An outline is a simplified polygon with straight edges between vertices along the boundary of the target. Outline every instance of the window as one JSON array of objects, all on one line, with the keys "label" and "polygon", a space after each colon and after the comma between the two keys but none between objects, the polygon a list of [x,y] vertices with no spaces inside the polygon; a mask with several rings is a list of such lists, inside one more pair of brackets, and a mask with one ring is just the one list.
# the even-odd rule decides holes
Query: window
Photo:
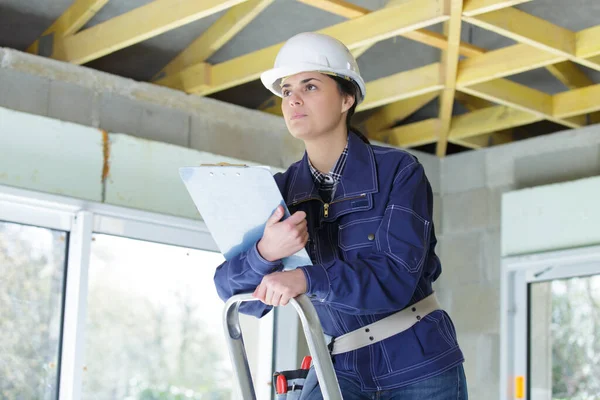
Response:
[{"label": "window", "polygon": [[[223,302],[217,296],[213,281],[214,268],[223,261],[209,233],[201,222],[8,187],[0,185],[0,398],[9,400],[32,399],[59,400],[70,399],[171,400],[203,398],[216,400],[237,398],[222,323]],[[274,346],[274,312],[259,319],[243,315],[241,321],[248,358],[258,399],[271,399]]]},{"label": "window", "polygon": [[530,362],[532,399],[538,400],[554,399],[590,400],[597,399],[600,394],[600,317],[600,275],[560,279],[531,284],[531,297]]},{"label": "window", "polygon": [[[170,399],[232,399],[233,378],[222,327],[223,302],[217,295],[213,281],[214,270],[224,259],[219,253],[102,234],[94,234],[92,241],[89,280],[83,384],[83,399],[133,399],[137,400]],[[242,320],[246,345],[250,360],[257,360],[256,354],[251,353],[257,346],[258,319],[247,317]]]},{"label": "window", "polygon": [[58,387],[59,353],[61,334],[62,307],[67,245],[67,233],[62,231],[8,222],[0,221],[0,398],[9,400],[24,399],[57,399]]},{"label": "window", "polygon": [[600,246],[506,258],[503,262],[501,329],[501,380],[507,384],[501,384],[501,399],[554,400],[594,400],[600,398],[600,286]]}]

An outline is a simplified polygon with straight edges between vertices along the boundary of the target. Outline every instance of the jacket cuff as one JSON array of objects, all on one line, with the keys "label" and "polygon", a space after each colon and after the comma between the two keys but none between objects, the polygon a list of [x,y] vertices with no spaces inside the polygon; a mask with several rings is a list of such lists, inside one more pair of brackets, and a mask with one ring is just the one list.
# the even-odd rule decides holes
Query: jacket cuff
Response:
[{"label": "jacket cuff", "polygon": [[268,261],[261,256],[257,248],[258,242],[256,242],[252,248],[248,251],[247,260],[251,268],[257,273],[261,275],[266,275],[273,272],[280,270],[282,268],[282,264],[281,260]]},{"label": "jacket cuff", "polygon": [[309,297],[324,301],[330,292],[330,281],[327,272],[323,266],[319,264],[299,268],[305,273],[305,275],[307,282],[307,291],[306,293]]}]

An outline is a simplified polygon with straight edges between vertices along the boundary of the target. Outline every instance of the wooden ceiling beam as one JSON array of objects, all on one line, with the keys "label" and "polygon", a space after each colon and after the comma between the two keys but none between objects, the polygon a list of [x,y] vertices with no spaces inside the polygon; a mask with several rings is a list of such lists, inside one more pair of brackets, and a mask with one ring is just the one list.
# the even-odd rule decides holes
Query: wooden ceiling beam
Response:
[{"label": "wooden ceiling beam", "polygon": [[69,8],[47,29],[43,33],[40,37],[28,47],[26,51],[33,54],[44,54],[47,52],[51,53],[52,50],[40,49],[40,40],[50,40],[53,46],[54,40],[61,39],[74,34],[93,18],[109,0],[75,0]]},{"label": "wooden ceiling beam", "polygon": [[53,58],[77,64],[84,64],[119,50],[219,12],[241,3],[246,0],[155,0],[149,3],[68,37],[61,41],[57,41],[52,54]]},{"label": "wooden ceiling beam", "polygon": [[[371,12],[370,10],[357,6],[352,3],[342,0],[299,0],[301,2],[334,14],[351,19],[365,15]],[[400,36],[434,47],[445,50],[449,44],[446,35],[441,34],[425,29],[418,29],[416,30],[403,33]],[[467,57],[471,57],[475,55],[482,54],[486,50],[468,43],[460,42],[460,55]],[[391,7],[400,5],[408,2],[408,0],[392,0],[387,3],[385,7]],[[366,46],[351,51],[355,57],[362,55],[370,46]]]},{"label": "wooden ceiling beam", "polygon": [[533,0],[465,0],[465,4],[463,10],[463,16],[473,16],[490,12],[528,2]]},{"label": "wooden ceiling beam", "polygon": [[438,92],[443,89],[443,85],[439,81],[439,77],[440,63],[435,63],[423,67],[399,73],[372,81],[366,83],[366,87],[367,95],[364,101],[356,107],[357,112],[371,109],[383,105],[433,92]]},{"label": "wooden ceiling beam", "polygon": [[413,147],[433,143],[437,141],[440,124],[439,120],[436,118],[429,119],[409,124],[378,132],[372,136],[373,139],[387,143],[393,146],[402,147]]},{"label": "wooden ceiling beam", "polygon": [[556,94],[552,96],[553,115],[557,118],[567,118],[575,116],[580,116],[586,114],[600,111],[600,84],[595,85]]},{"label": "wooden ceiling beam", "polygon": [[337,15],[350,19],[358,18],[371,12],[370,10],[356,5],[352,3],[342,0],[297,0],[300,2],[308,5],[331,13]]},{"label": "wooden ceiling beam", "polygon": [[[414,0],[395,7],[385,8],[351,20],[320,30],[319,32],[335,37],[343,42],[350,50],[380,41],[416,29],[442,22],[448,19],[444,5],[446,0]],[[283,43],[262,49],[213,66],[211,76],[211,86],[207,89],[203,89],[203,82],[188,82],[189,86],[184,89],[186,92],[207,95],[258,79],[263,71],[271,68],[276,55]],[[157,80],[156,84],[164,84],[163,80]]]},{"label": "wooden ceiling beam", "polygon": [[221,48],[258,16],[262,11],[272,4],[274,0],[249,0],[232,7],[214,23],[200,36],[155,75],[154,80],[164,78],[174,74],[182,70],[191,65],[198,63],[203,63]]},{"label": "wooden ceiling beam", "polygon": [[457,86],[460,87],[468,86],[508,76],[554,64],[565,60],[564,56],[554,54],[537,49],[525,44],[517,44],[485,53],[477,57],[461,60],[459,64],[458,71]]},{"label": "wooden ceiling beam", "polygon": [[600,26],[584,30],[580,32],[573,32],[543,19],[514,8],[506,8],[474,17],[464,17],[465,21],[480,27],[510,38],[520,43],[529,45],[543,51],[555,54],[590,68],[600,70],[600,65],[586,59],[600,53],[600,45],[597,38],[600,34]]},{"label": "wooden ceiling beam", "polygon": [[388,104],[375,112],[365,123],[365,127],[368,134],[375,133],[392,127],[398,122],[403,120],[411,115],[439,96],[439,92],[435,91],[407,99]]},{"label": "wooden ceiling beam", "polygon": [[512,142],[514,138],[512,129],[508,129],[490,133],[492,134],[485,134],[466,138],[458,139],[449,138],[449,142],[469,148],[474,149],[479,149],[492,146],[504,144]]},{"label": "wooden ceiling beam", "polygon": [[438,116],[439,121],[438,140],[437,139],[436,153],[438,157],[445,157],[447,149],[449,131],[452,118],[457,79],[457,73],[459,57],[459,51],[461,31],[463,2],[462,0],[450,0],[450,20],[444,23],[444,32],[448,38],[448,46],[446,50],[442,51],[440,73],[440,80],[444,87],[440,96],[440,104]]},{"label": "wooden ceiling beam", "polygon": [[594,83],[577,65],[570,61],[566,61],[547,66],[548,71],[569,89],[575,89],[587,86],[593,85]]},{"label": "wooden ceiling beam", "polygon": [[580,117],[572,118],[558,118],[553,115],[553,99],[551,95],[506,79],[497,79],[466,87],[460,87],[459,90],[468,94],[479,97],[498,104],[503,105],[534,114],[559,124],[572,128],[577,128],[585,125],[585,119]]},{"label": "wooden ceiling beam", "polygon": [[[544,117],[520,110],[504,106],[496,106],[453,117],[451,121],[451,128],[447,139],[451,142],[458,142],[465,141],[469,138],[504,130],[542,120]],[[373,139],[385,142],[398,147],[413,147],[433,143],[437,141],[441,123],[439,119],[434,118],[381,131],[374,135]]]},{"label": "wooden ceiling beam", "polygon": [[512,128],[543,120],[543,116],[533,114],[530,112],[520,110],[505,106],[494,106],[453,117],[449,137],[449,139],[463,139],[484,134]]},{"label": "wooden ceiling beam", "polygon": [[[575,34],[576,48],[576,56],[580,58],[587,59],[598,56],[600,56],[600,40],[598,39],[600,36],[600,25],[598,25],[593,27],[580,31]],[[600,64],[600,59],[595,59],[590,62],[596,65]]]}]

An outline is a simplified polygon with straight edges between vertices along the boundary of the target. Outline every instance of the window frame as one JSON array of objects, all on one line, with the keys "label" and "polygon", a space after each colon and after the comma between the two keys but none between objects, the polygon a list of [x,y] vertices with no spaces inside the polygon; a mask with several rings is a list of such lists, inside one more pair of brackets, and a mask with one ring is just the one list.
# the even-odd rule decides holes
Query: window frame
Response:
[{"label": "window frame", "polygon": [[[553,280],[596,275],[600,274],[600,245],[506,257],[502,261],[501,291],[500,350],[500,400],[513,399],[530,400],[529,351],[529,318],[530,302],[529,295],[530,285],[534,283]],[[523,396],[518,398],[516,389],[517,377],[524,377]]]},{"label": "window frame", "polygon": [[[92,234],[105,234],[208,251],[219,251],[204,221],[185,218],[106,204],[36,191],[0,185],[0,220],[64,231],[69,234],[65,280],[63,291],[63,309],[59,355],[59,391],[58,400],[73,400],[81,398],[88,287],[88,276]],[[288,351],[291,347],[295,349],[297,345],[289,335],[275,335],[275,312],[263,317],[259,329],[259,351],[261,355],[256,380],[266,384],[255,388],[258,398],[272,399],[271,381],[276,349],[287,348],[286,354],[295,361],[295,351]]]}]

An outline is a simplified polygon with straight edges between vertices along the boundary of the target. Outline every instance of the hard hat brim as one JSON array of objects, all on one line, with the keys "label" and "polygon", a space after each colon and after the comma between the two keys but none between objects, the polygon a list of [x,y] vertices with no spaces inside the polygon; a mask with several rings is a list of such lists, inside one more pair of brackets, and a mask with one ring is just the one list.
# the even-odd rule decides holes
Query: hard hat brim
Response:
[{"label": "hard hat brim", "polygon": [[346,70],[342,71],[316,64],[308,63],[299,63],[292,67],[288,66],[284,67],[273,68],[262,73],[260,77],[261,81],[265,87],[277,96],[282,97],[281,88],[281,83],[282,79],[303,72],[320,72],[325,73],[329,72],[338,75],[344,76],[349,78],[356,83],[360,91],[360,98],[356,100],[359,104],[364,98],[366,89],[362,80],[358,75],[355,76]]}]

